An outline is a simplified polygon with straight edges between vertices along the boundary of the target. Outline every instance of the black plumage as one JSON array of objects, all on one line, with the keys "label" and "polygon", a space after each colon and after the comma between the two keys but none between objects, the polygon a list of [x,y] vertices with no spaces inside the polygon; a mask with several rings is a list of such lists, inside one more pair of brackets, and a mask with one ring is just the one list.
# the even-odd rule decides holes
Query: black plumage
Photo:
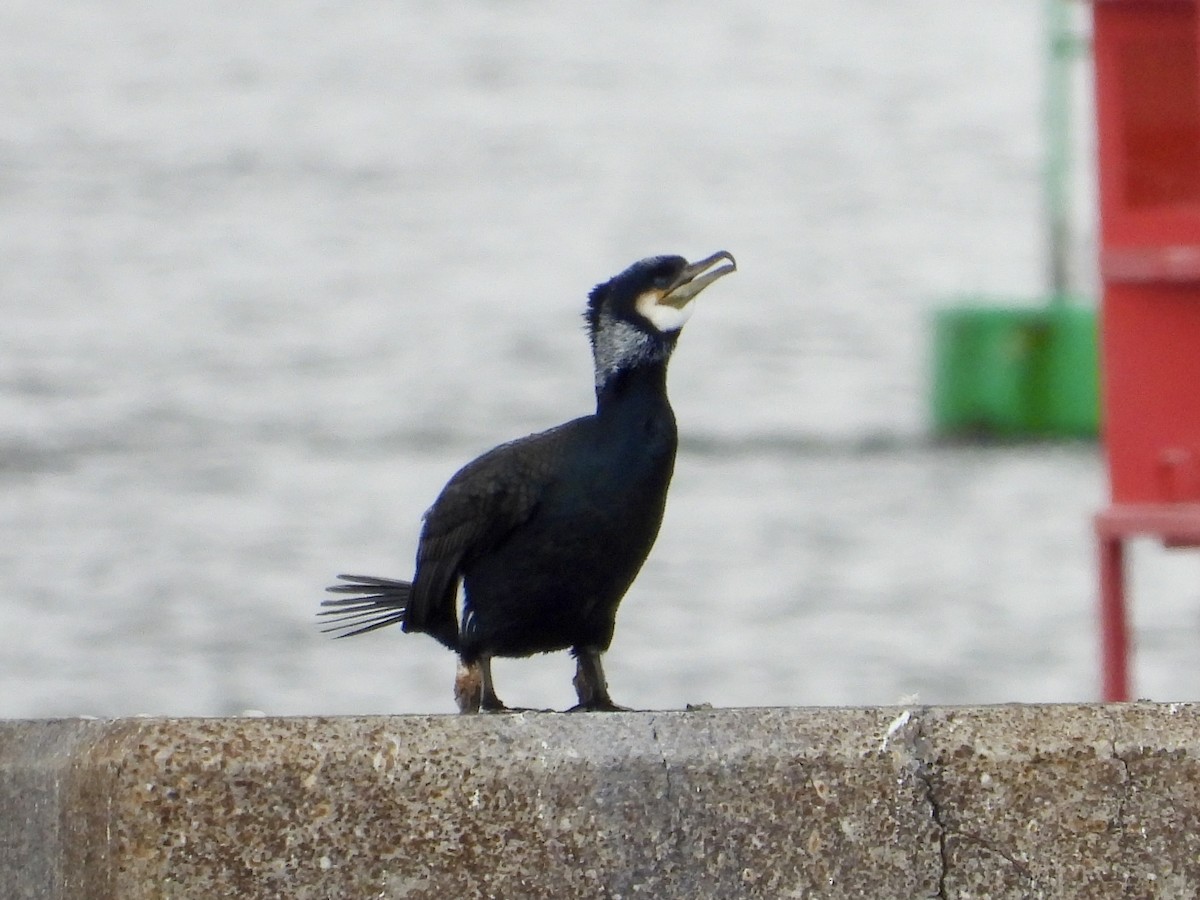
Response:
[{"label": "black plumage", "polygon": [[456,472],[425,516],[412,582],[344,574],[330,591],[351,596],[324,601],[322,615],[334,616],[332,630],[349,637],[399,622],[407,632],[426,632],[460,655],[456,695],[462,711],[504,710],[492,684],[490,659],[569,649],[577,659],[577,710],[613,710],[600,659],[612,640],[617,607],[650,552],[661,522],[677,446],[676,422],[665,391],[667,363],[696,296],[712,282],[735,269],[734,257],[723,251],[692,264],[677,255],[644,259],[592,290],[585,315],[595,363],[596,413],[494,448]]}]

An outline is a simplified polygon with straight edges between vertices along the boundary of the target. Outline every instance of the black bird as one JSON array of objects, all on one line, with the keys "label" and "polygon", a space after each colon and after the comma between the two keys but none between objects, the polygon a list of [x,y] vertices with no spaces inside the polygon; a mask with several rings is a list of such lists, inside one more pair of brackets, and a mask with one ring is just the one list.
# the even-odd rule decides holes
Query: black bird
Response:
[{"label": "black bird", "polygon": [[412,582],[346,574],[329,591],[355,596],[324,601],[321,615],[334,616],[332,630],[345,637],[400,623],[405,632],[426,632],[460,656],[455,695],[462,712],[505,710],[492,685],[491,659],[570,649],[577,661],[575,710],[614,710],[600,660],[612,641],[618,605],[646,559],[659,531],[677,447],[676,423],[666,392],[667,363],[699,292],[737,267],[732,255],[723,250],[693,264],[676,255],[645,258],[591,291],[585,316],[595,364],[596,413],[493,448],[455,473],[425,515]]}]

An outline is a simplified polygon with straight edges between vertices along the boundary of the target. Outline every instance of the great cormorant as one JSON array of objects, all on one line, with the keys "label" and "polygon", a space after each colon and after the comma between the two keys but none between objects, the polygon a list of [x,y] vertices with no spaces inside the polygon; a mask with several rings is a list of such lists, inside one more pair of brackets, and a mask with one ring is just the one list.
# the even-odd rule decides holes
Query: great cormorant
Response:
[{"label": "great cormorant", "polygon": [[595,366],[596,413],[499,446],[466,465],[452,477],[425,515],[412,582],[346,574],[329,591],[353,596],[324,601],[321,615],[334,616],[332,631],[348,637],[400,622],[405,632],[425,632],[460,655],[454,694],[463,712],[504,710],[492,684],[491,659],[570,649],[577,661],[575,710],[614,710],[600,660],[611,643],[618,605],[646,559],[659,530],[677,447],[676,423],[666,392],[667,363],[699,292],[737,267],[732,255],[723,250],[692,264],[674,254],[643,259],[591,291],[585,316]]}]

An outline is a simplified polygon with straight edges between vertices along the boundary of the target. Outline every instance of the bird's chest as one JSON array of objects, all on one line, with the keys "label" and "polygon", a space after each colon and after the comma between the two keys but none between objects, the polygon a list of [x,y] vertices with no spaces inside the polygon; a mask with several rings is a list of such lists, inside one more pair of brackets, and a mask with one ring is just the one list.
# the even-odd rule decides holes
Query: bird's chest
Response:
[{"label": "bird's chest", "polygon": [[[545,481],[527,520],[490,551],[471,563],[466,570],[467,595],[481,617],[519,602],[521,622],[532,616],[545,621],[590,622],[591,610],[613,610],[643,563],[658,533],[674,462],[676,440],[673,419],[647,418],[634,427],[606,430],[590,422],[576,432],[569,447],[556,459],[554,477]],[[554,647],[586,640],[569,628],[570,634],[555,632]]]},{"label": "bird's chest", "polygon": [[560,484],[560,490],[552,501],[554,517],[573,519],[575,528],[590,539],[601,537],[620,542],[626,537],[640,538],[647,527],[657,531],[674,465],[676,439],[673,421],[659,417],[648,417],[637,425],[600,434],[574,461],[571,473]]}]

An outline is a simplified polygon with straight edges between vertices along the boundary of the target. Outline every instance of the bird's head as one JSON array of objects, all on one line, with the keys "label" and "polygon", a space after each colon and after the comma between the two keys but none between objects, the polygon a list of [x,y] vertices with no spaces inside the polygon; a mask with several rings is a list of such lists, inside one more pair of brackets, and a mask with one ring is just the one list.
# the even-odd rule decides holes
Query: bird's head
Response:
[{"label": "bird's head", "polygon": [[680,330],[691,315],[696,297],[713,282],[737,269],[734,257],[724,250],[693,263],[678,255],[655,256],[638,261],[611,279],[596,286],[590,293],[586,317],[595,358],[598,387],[615,372],[648,361],[667,358]]},{"label": "bird's head", "polygon": [[[640,260],[609,280],[596,286],[590,294],[587,316],[590,331],[594,332],[599,329],[604,316],[630,323],[648,332],[665,334],[679,331],[690,316],[695,298],[710,284],[736,269],[734,257],[726,251],[720,251],[693,264],[678,255],[655,256]],[[716,266],[723,260],[727,265]]]}]

